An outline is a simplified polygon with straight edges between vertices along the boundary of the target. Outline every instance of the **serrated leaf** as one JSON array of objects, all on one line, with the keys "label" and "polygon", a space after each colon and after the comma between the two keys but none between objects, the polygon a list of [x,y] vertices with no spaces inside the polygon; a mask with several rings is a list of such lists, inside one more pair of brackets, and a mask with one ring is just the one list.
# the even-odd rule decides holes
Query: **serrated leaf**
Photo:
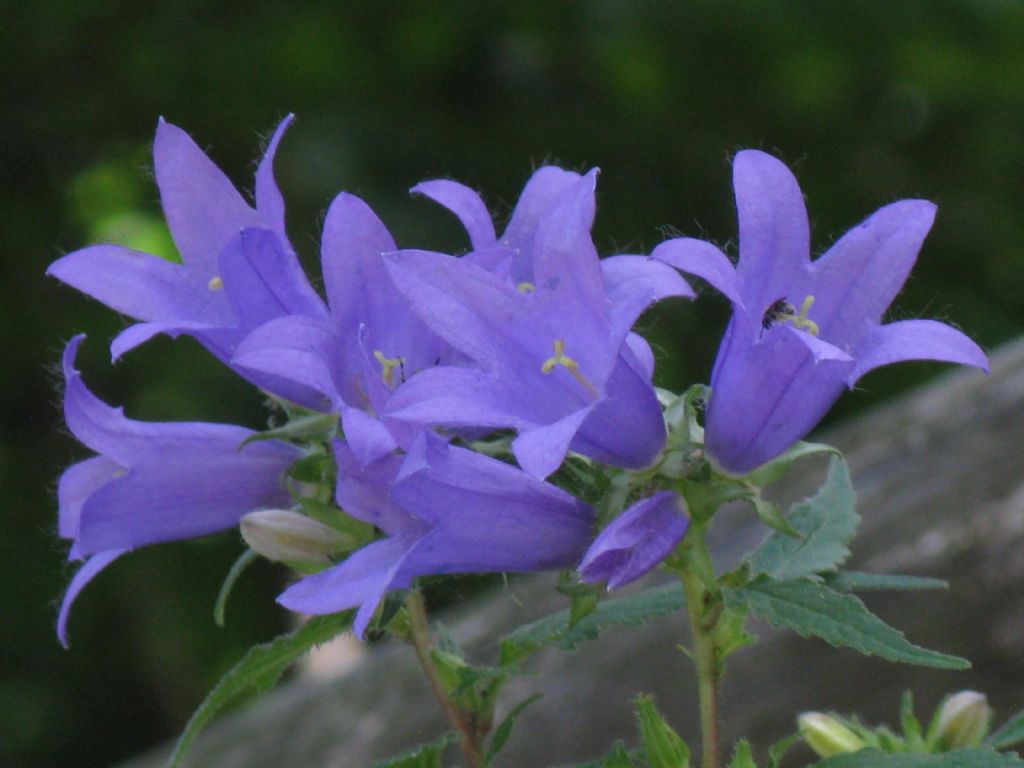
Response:
[{"label": "serrated leaf", "polygon": [[225,674],[206,697],[187,724],[167,764],[168,768],[175,768],[180,762],[190,745],[222,708],[245,692],[261,693],[272,687],[288,667],[312,648],[349,629],[354,613],[348,612],[315,617],[295,631],[251,648],[235,666]]},{"label": "serrated leaf", "polygon": [[875,574],[851,571],[843,571],[825,576],[825,582],[831,589],[842,592],[848,592],[876,590],[914,590],[947,589],[949,585],[945,580],[934,578],[892,574]]},{"label": "serrated leaf", "polygon": [[798,579],[834,570],[850,556],[847,544],[853,536],[860,519],[855,509],[856,499],[846,462],[841,458],[835,457],[831,460],[826,481],[815,496],[793,506],[786,518],[788,525],[799,534],[800,539],[777,532],[770,534],[752,554],[748,560],[753,572],[767,575],[777,580]]},{"label": "serrated leaf", "polygon": [[222,585],[214,606],[214,620],[218,627],[225,627],[225,612],[227,600],[235,584],[240,576],[257,557],[257,553],[253,550],[247,548],[232,565]]},{"label": "serrated leaf", "polygon": [[373,768],[444,768],[441,759],[446,748],[457,740],[457,734],[450,730],[434,741],[414,748],[397,756],[373,764]]},{"label": "serrated leaf", "polygon": [[690,752],[686,744],[664,719],[655,706],[651,696],[639,696],[635,701],[635,708],[645,755],[648,768],[689,768]]},{"label": "serrated leaf", "polygon": [[1024,742],[1024,711],[1016,714],[995,732],[988,737],[985,741],[986,746],[996,749],[1005,749]]},{"label": "serrated leaf", "polygon": [[1014,753],[1003,754],[990,749],[973,748],[941,753],[888,753],[873,749],[865,749],[857,752],[838,755],[826,759],[814,764],[814,768],[1023,768],[1024,762]]},{"label": "serrated leaf", "polygon": [[732,756],[729,763],[729,768],[756,768],[756,764],[749,741],[745,739],[741,739],[736,745]]},{"label": "serrated leaf", "polygon": [[910,643],[903,634],[872,614],[860,600],[851,594],[835,592],[819,582],[802,579],[782,582],[760,581],[741,588],[727,588],[724,592],[727,603],[747,605],[751,611],[777,627],[786,627],[805,637],[814,635],[837,647],[847,647],[868,655],[874,655],[893,661],[947,669],[967,669],[970,665],[965,659],[923,649]]},{"label": "serrated leaf", "polygon": [[684,604],[682,592],[678,584],[673,582],[629,596],[603,601],[589,614],[570,627],[569,622],[570,610],[563,610],[516,629],[501,641],[501,666],[511,666],[539,647],[552,646],[565,650],[574,650],[583,642],[597,638],[605,627],[627,625],[640,626],[652,617],[670,614],[682,608]]},{"label": "serrated leaf", "polygon": [[511,710],[497,727],[490,741],[484,761],[484,767],[488,766],[505,745],[520,714],[529,706],[543,697],[542,693],[537,693],[522,701]]}]

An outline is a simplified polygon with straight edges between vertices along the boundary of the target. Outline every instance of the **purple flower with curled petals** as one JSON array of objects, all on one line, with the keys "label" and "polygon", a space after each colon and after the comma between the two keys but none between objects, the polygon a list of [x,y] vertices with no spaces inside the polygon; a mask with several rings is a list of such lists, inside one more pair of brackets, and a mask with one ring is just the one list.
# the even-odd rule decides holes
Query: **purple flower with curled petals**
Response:
[{"label": "purple flower with curled petals", "polygon": [[[97,244],[68,254],[52,264],[47,273],[140,322],[115,337],[110,349],[115,359],[157,334],[194,336],[225,363],[229,362],[236,345],[250,330],[272,318],[288,314],[323,317],[327,310],[308,282],[286,236],[282,196],[274,180],[272,166],[277,147],[293,117],[289,116],[279,124],[256,173],[254,209],[184,131],[161,119],[153,147],[155,174],[167,223],[182,260],[179,264],[117,245]],[[252,378],[255,384],[283,397],[312,407],[320,403],[313,393],[284,380],[265,376]]]},{"label": "purple flower with curled petals", "polygon": [[810,261],[808,221],[800,188],[787,166],[764,152],[741,151],[734,160],[734,183],[739,219],[739,263],[731,275],[724,256],[707,244],[696,245],[694,241],[671,241],[660,246],[664,260],[690,272],[695,263],[733,300],[733,314],[717,356],[711,380],[712,395],[706,412],[706,453],[725,471],[742,475],[779,455],[814,427],[845,388],[852,388],[859,378],[876,367],[905,360],[928,359],[965,364],[987,370],[987,359],[981,349],[960,331],[933,320],[908,320],[881,325],[882,316],[905,282],[934,219],[935,205],[924,200],[904,200],[885,206],[843,236],[820,259]]},{"label": "purple flower with curled petals", "polygon": [[296,447],[277,441],[261,441],[239,448],[252,431],[236,426],[201,423],[146,423],[127,419],[120,410],[106,405],[87,389],[73,363],[83,335],[69,342],[63,361],[66,384],[64,407],[66,423],[75,437],[98,454],[70,466],[62,475],[58,488],[60,536],[72,541],[69,559],[88,559],[73,578],[63,600],[58,621],[58,637],[67,646],[66,626],[71,606],[81,589],[103,568],[126,551],[144,545],[201,536],[235,526],[243,515],[257,508],[286,505],[290,500],[282,481],[283,472],[302,455]]},{"label": "purple flower with curled petals", "polygon": [[359,550],[337,566],[297,582],[279,597],[279,603],[296,612],[323,614],[359,607],[353,629],[362,636],[381,598],[391,590],[407,588],[416,577],[437,574],[500,572],[535,572],[573,567],[590,541],[594,514],[590,507],[565,492],[501,461],[449,445],[434,433],[422,432],[415,438],[406,457],[392,455],[364,466],[343,441],[334,443],[338,472],[337,500],[349,514],[381,529],[387,536]]},{"label": "purple flower with curled petals", "polygon": [[587,583],[606,581],[608,589],[615,589],[630,583],[649,572],[668,556],[687,532],[690,522],[683,499],[672,491],[664,491],[635,503],[628,508],[598,535],[577,567],[581,580]]},{"label": "purple flower with curled petals", "polygon": [[344,192],[335,198],[326,216],[322,238],[322,268],[330,312],[322,318],[296,314],[273,319],[253,331],[237,348],[232,364],[255,375],[274,377],[318,393],[341,418],[342,427],[350,446],[363,464],[369,464],[407,443],[418,429],[399,423],[384,424],[380,419],[394,390],[416,372],[451,360],[452,350],[415,315],[392,282],[382,254],[396,250],[396,244],[383,223],[362,199]]},{"label": "purple flower with curled petals", "polygon": [[[511,446],[521,466],[536,477],[545,477],[557,468],[569,449],[618,467],[641,468],[653,461],[662,447],[665,433],[662,418],[650,380],[650,359],[641,346],[629,343],[628,334],[639,313],[663,295],[692,294],[686,283],[652,260],[641,257],[621,257],[611,291],[591,239],[596,170],[561,188],[554,204],[538,219],[526,257],[511,278],[495,274],[467,257],[461,259],[419,251],[402,251],[387,258],[391,277],[429,328],[474,363],[475,367],[438,366],[420,373],[401,387],[391,399],[384,417],[418,424],[466,427],[514,428],[519,434]],[[634,258],[655,266],[646,277]],[[659,273],[665,282],[649,277]]]}]

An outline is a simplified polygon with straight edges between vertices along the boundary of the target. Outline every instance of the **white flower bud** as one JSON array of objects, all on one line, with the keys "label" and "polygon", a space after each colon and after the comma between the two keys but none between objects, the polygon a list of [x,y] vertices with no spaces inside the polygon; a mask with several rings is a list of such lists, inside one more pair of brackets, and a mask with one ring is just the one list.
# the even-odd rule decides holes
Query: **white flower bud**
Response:
[{"label": "white flower bud", "polygon": [[938,714],[937,733],[944,746],[949,749],[979,746],[988,733],[993,713],[984,694],[973,691],[962,691],[946,698],[941,705]]},{"label": "white flower bud", "polygon": [[816,712],[802,713],[798,718],[798,728],[805,741],[820,757],[825,758],[839,754],[856,752],[866,746],[863,739],[847,727],[831,716]]},{"label": "white flower bud", "polygon": [[345,542],[344,536],[339,532],[311,518],[294,511],[282,509],[265,509],[246,514],[240,521],[241,534],[248,545],[256,552],[272,561],[299,562],[330,562],[330,555],[342,550]]}]

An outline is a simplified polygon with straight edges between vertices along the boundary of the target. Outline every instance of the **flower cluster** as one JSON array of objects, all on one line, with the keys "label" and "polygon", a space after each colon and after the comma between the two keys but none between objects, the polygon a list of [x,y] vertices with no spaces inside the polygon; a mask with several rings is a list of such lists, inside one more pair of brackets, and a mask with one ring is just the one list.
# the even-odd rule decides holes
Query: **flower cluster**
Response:
[{"label": "flower cluster", "polygon": [[[616,587],[640,577],[673,552],[690,525],[684,491],[665,467],[673,441],[652,379],[655,361],[649,344],[632,329],[638,317],[656,301],[695,296],[681,272],[707,281],[732,302],[734,312],[713,370],[700,462],[720,477],[743,475],[778,456],[812,429],[842,390],[879,364],[924,357],[986,367],[985,356],[973,342],[952,327],[924,319],[881,325],[881,316],[905,280],[934,216],[934,205],[906,200],[880,209],[812,263],[802,194],[786,166],[762,152],[742,151],[733,162],[741,241],[737,266],[712,244],[686,237],[665,241],[647,255],[621,254],[600,259],[591,237],[597,175],[544,166],[530,177],[500,237],[482,200],[473,190],[450,180],[426,181],[412,189],[452,212],[466,228],[471,248],[462,256],[399,248],[381,221],[361,198],[341,192],[329,206],[320,251],[326,301],[310,286],[285,233],[283,200],[273,175],[274,155],[292,118],[278,126],[257,169],[253,207],[183,131],[161,120],[154,144],[155,176],[180,264],[109,243],[76,250],[51,265],[49,274],[137,321],[112,341],[114,360],[157,334],[193,336],[228,367],[280,402],[291,426],[260,435],[231,425],[135,422],[91,395],[73,366],[78,336],[65,352],[65,417],[74,436],[98,454],[68,468],[59,482],[60,535],[71,540],[71,559],[86,559],[67,590],[58,622],[63,643],[70,605],[88,581],[119,555],[135,547],[242,526],[246,541],[269,556],[304,563],[304,576],[278,599],[293,611],[322,614],[358,607],[355,630],[363,635],[384,595],[429,574],[577,569],[582,580]],[[579,473],[620,479],[620,503],[591,505],[558,484],[568,457]],[[314,482],[295,469],[313,464],[323,469]]]}]

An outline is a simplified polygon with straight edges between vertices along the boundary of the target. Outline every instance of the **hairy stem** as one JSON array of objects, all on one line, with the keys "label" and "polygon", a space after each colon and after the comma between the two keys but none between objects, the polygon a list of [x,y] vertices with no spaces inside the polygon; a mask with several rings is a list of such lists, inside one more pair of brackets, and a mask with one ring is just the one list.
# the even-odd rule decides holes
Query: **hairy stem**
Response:
[{"label": "hairy stem", "polygon": [[405,605],[409,620],[409,640],[413,647],[420,665],[429,682],[435,696],[444,711],[449,724],[460,734],[459,742],[468,768],[480,768],[483,764],[481,739],[478,731],[449,696],[430,655],[433,644],[423,596],[417,589],[410,591],[405,601]]},{"label": "hairy stem", "polygon": [[690,622],[693,646],[693,658],[697,672],[702,744],[702,768],[719,768],[720,758],[718,707],[718,683],[720,672],[714,634],[714,625],[718,613],[711,594],[694,567],[694,558],[703,558],[707,563],[708,554],[702,528],[694,525],[687,537],[692,555],[679,572]]}]

